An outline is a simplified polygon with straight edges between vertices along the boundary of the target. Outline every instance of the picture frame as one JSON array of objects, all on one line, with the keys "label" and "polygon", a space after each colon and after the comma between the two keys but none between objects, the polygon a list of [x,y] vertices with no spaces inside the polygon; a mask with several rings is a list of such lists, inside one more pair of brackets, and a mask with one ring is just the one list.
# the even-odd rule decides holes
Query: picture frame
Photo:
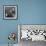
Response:
[{"label": "picture frame", "polygon": [[17,12],[18,12],[17,9],[17,5],[4,5],[3,8],[3,19],[11,20],[14,19],[12,20],[17,19],[17,15],[18,17]]},{"label": "picture frame", "polygon": [[[20,43],[22,40],[26,40],[27,41],[27,40],[31,40],[31,41],[46,41],[46,24],[20,24],[18,25],[18,38],[20,39],[18,40]],[[25,30],[27,33],[24,34]],[[24,36],[29,36],[26,38]],[[27,30],[29,31],[27,32]],[[40,35],[38,36],[38,35]],[[23,32],[23,33],[22,32]],[[23,34],[24,34],[24,35]],[[32,37],[33,36],[33,37]]]}]

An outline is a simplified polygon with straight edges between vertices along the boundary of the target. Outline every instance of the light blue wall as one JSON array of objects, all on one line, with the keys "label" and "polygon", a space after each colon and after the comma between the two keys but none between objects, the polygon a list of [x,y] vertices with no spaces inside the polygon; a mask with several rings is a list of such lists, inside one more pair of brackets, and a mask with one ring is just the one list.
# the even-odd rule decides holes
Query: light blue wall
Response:
[{"label": "light blue wall", "polygon": [[[8,40],[8,36],[10,32],[16,32],[16,35],[18,35],[17,25],[19,21],[19,17],[18,20],[3,20],[3,5],[17,5],[18,1],[14,0],[9,1],[11,0],[1,0],[0,3],[0,44],[4,44],[10,42]],[[17,42],[18,37],[15,42],[17,43],[18,41]]]},{"label": "light blue wall", "polygon": [[[0,3],[0,43],[8,43],[8,41],[7,37],[10,32],[18,32],[17,27],[18,24],[46,24],[46,0],[1,0]],[[18,20],[3,20],[3,5],[18,5]],[[16,42],[17,42],[17,41],[16,40]]]},{"label": "light blue wall", "polygon": [[23,25],[23,23],[26,24],[46,24],[46,0],[21,0],[21,15],[20,18],[21,16],[20,21]]}]

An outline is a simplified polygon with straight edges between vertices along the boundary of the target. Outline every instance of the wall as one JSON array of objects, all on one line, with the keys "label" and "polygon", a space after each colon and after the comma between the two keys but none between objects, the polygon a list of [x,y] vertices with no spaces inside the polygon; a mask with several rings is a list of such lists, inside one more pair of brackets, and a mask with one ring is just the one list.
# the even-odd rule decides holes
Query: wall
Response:
[{"label": "wall", "polygon": [[[18,34],[17,25],[19,21],[19,17],[18,20],[4,20],[3,17],[3,5],[17,5],[18,1],[14,0],[9,1],[11,0],[1,0],[0,3],[0,44],[6,44],[10,41],[8,41],[8,36],[10,32],[16,32],[16,34]],[[15,42],[18,43],[18,39],[17,41],[18,37]]]},{"label": "wall", "polygon": [[20,18],[21,16],[20,21],[23,25],[24,24],[46,24],[46,0],[21,0],[21,5],[20,3],[21,7],[21,13]]}]

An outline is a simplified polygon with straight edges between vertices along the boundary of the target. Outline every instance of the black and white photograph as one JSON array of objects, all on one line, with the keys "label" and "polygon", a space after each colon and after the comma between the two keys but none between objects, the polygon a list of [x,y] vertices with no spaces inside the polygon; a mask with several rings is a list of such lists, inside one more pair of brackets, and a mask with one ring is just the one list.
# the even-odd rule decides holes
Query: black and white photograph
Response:
[{"label": "black and white photograph", "polygon": [[20,45],[21,46],[36,46],[34,45],[38,46],[37,45],[39,46],[44,44],[45,43],[46,45],[46,25],[37,25],[25,24],[20,24],[19,26],[18,24],[18,29],[19,33],[18,31],[19,36],[18,34]]},{"label": "black and white photograph", "polygon": [[21,35],[20,39],[22,40],[22,39],[34,41],[46,41],[46,25],[21,25],[20,29],[21,27],[20,33],[21,31],[20,35]]},{"label": "black and white photograph", "polygon": [[4,19],[17,19],[17,6],[15,5],[6,5],[2,8],[4,9],[3,13],[4,11]]}]

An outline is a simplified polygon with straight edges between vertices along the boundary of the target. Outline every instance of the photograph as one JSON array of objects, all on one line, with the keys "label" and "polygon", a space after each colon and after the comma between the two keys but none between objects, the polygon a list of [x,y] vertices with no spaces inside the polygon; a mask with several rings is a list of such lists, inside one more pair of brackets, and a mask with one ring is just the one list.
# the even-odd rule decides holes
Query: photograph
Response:
[{"label": "photograph", "polygon": [[17,6],[15,5],[4,5],[3,9],[5,10],[3,11],[4,15],[3,18],[6,19],[17,19]]},{"label": "photograph", "polygon": [[19,25],[20,31],[20,42],[21,40],[25,40],[38,41],[46,41],[46,25],[30,25],[24,24],[26,25],[23,24],[21,25]]},{"label": "photograph", "polygon": [[45,46],[44,45],[46,46],[46,25],[41,25],[37,24],[39,25],[35,24],[19,24],[18,27],[18,31],[20,32],[17,32],[21,34],[17,36],[19,37],[19,41],[19,43],[20,41],[19,46],[33,46],[31,45],[36,46],[43,46],[41,45]]}]

